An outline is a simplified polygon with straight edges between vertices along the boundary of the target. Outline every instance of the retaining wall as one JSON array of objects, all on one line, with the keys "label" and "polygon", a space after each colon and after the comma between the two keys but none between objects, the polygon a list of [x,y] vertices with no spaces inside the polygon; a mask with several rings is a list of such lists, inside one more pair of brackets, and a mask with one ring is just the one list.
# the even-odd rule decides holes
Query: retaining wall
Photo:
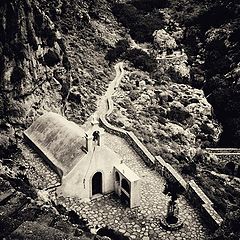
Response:
[{"label": "retaining wall", "polygon": [[222,224],[223,220],[218,213],[214,210],[213,205],[211,201],[204,193],[198,185],[193,180],[186,182],[178,172],[168,163],[167,163],[159,156],[154,157],[135,135],[133,132],[123,130],[123,129],[113,126],[106,120],[106,116],[110,116],[112,112],[114,107],[111,97],[107,99],[108,107],[108,112],[104,115],[100,116],[100,124],[104,127],[107,132],[123,137],[134,149],[142,158],[148,166],[154,166],[156,170],[164,177],[180,185],[185,191],[187,197],[192,204],[199,208],[206,221],[209,225],[209,227],[215,230],[217,228]]},{"label": "retaining wall", "polygon": [[211,228],[215,230],[216,229],[220,227],[223,221],[223,220],[220,216],[211,205],[205,204],[203,204],[200,209],[201,212],[205,220]]},{"label": "retaining wall", "polygon": [[213,207],[213,203],[206,195],[202,190],[195,182],[194,180],[190,180],[187,184],[187,189],[186,194],[190,202],[199,209],[204,218],[204,220],[208,223],[209,229],[210,227],[212,230],[216,230],[219,226],[220,227],[223,221],[223,220]]},{"label": "retaining wall", "polygon": [[213,207],[213,203],[212,202],[195,182],[194,180],[189,180],[191,181],[186,182],[178,172],[169,164],[164,161],[160,156],[156,156],[156,162],[155,160],[156,166],[156,170],[163,176],[167,179],[176,183],[180,185],[185,191],[185,193],[187,197],[191,203],[192,204],[199,209],[204,218],[204,220],[208,223],[210,228],[214,230],[221,226],[223,220]]},{"label": "retaining wall", "polygon": [[187,188],[187,194],[192,203],[196,206],[199,207],[204,204],[213,205],[213,203],[211,201],[202,190],[196,183],[194,180],[190,180],[188,183]]},{"label": "retaining wall", "polygon": [[156,156],[156,170],[163,176],[167,179],[178,184],[185,190],[187,190],[187,183],[177,171],[169,164],[164,161],[160,156]]}]

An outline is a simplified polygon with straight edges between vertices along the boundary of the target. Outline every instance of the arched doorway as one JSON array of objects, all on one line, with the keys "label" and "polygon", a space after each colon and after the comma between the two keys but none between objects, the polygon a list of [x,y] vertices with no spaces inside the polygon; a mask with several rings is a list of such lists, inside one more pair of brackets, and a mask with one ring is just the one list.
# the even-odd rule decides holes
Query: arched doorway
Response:
[{"label": "arched doorway", "polygon": [[97,172],[93,175],[92,180],[92,195],[99,194],[97,193],[102,193],[102,174],[101,172]]}]

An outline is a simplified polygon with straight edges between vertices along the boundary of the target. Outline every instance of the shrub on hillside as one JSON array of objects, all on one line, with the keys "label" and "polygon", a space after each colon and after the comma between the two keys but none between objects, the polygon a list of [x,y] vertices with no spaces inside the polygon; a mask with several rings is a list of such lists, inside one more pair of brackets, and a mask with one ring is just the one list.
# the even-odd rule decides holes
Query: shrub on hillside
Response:
[{"label": "shrub on hillside", "polygon": [[21,67],[15,66],[12,73],[11,77],[10,81],[11,79],[11,83],[15,86],[17,86],[21,85],[21,83],[23,79],[26,75],[24,71]]},{"label": "shrub on hillside", "polygon": [[130,46],[128,41],[124,39],[120,39],[122,40],[119,40],[116,44],[115,48],[109,50],[107,53],[105,58],[111,62],[115,61],[117,59],[123,55],[121,54],[124,54]]},{"label": "shrub on hillside", "polygon": [[140,96],[140,92],[137,90],[131,90],[129,94],[129,99],[130,97],[131,101],[133,101],[137,100]]},{"label": "shrub on hillside", "polygon": [[147,11],[151,11],[155,9],[165,8],[170,6],[170,2],[167,0],[135,0],[133,1],[132,2],[132,3],[137,9]]},{"label": "shrub on hillside", "polygon": [[58,54],[56,52],[49,49],[47,53],[44,56],[44,60],[46,64],[46,65],[50,66],[50,67],[55,65],[60,62],[60,58]]},{"label": "shrub on hillside", "polygon": [[125,58],[133,63],[134,67],[138,68],[144,71],[153,72],[157,67],[157,63],[155,59],[147,53],[140,49],[132,49],[128,51],[127,51],[125,55]]},{"label": "shrub on hillside", "polygon": [[139,10],[133,5],[129,3],[115,3],[113,9],[112,9],[114,14],[118,19],[125,27],[130,29],[130,35],[136,40],[140,42],[151,42],[153,39],[152,35],[154,31],[158,29],[163,27],[162,15],[158,12],[157,11],[151,14],[148,14],[144,11]]},{"label": "shrub on hillside", "polygon": [[171,108],[167,115],[169,119],[182,123],[184,122],[191,117],[191,114],[187,111],[183,108],[185,107],[175,106],[171,106]]},{"label": "shrub on hillside", "polygon": [[189,162],[191,163],[185,164],[182,168],[182,173],[193,176],[196,174],[197,170],[196,164],[193,162]]}]

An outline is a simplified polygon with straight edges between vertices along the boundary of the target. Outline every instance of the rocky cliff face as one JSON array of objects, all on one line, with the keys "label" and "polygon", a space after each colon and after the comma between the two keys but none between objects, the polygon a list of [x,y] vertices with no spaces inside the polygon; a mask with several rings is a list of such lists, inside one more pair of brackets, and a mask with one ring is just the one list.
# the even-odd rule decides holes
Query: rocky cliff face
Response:
[{"label": "rocky cliff face", "polygon": [[172,0],[173,13],[182,23],[186,27],[184,43],[191,56],[192,74],[192,84],[200,88],[203,88],[206,96],[213,107],[216,116],[223,125],[223,133],[219,145],[230,147],[239,147],[240,142],[239,133],[240,126],[239,121],[239,58],[240,54],[239,49],[239,39],[240,34],[239,21],[240,6],[238,1],[202,1],[201,3],[197,1],[176,1]]},{"label": "rocky cliff face", "polygon": [[0,28],[1,32],[0,41],[0,86],[1,90],[0,97],[0,118],[1,136],[0,145],[2,150],[0,155],[7,158],[17,146],[18,141],[22,138],[21,133],[34,119],[45,111],[52,111],[64,115],[69,119],[82,124],[94,111],[96,107],[97,96],[102,95],[112,74],[112,70],[105,59],[107,48],[113,45],[124,31],[117,24],[106,1],[102,1],[101,5],[98,1],[91,1],[87,3],[83,1],[50,1],[38,0],[34,1],[24,0],[0,1]]},{"label": "rocky cliff face", "polygon": [[[68,72],[69,70],[68,62],[63,41],[53,22],[39,9],[35,3],[27,0],[20,0],[18,1],[1,1],[0,6],[0,10],[1,14],[0,23],[1,34],[0,39],[0,67],[1,65],[0,74],[0,116],[1,134],[5,135],[3,131],[7,131],[10,138],[6,137],[1,138],[1,146],[6,150],[12,145],[17,143],[18,138],[21,138],[21,130],[31,123],[33,119],[44,111],[52,110],[50,111],[61,112],[69,86]],[[65,78],[60,77],[59,71],[65,74]]]}]

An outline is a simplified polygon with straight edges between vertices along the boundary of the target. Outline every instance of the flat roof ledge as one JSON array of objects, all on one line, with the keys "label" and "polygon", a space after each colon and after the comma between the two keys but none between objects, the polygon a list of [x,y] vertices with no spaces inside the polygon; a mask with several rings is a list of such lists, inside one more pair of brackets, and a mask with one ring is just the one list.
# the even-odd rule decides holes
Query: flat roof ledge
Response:
[{"label": "flat roof ledge", "polygon": [[135,182],[140,180],[141,178],[136,174],[129,168],[123,163],[115,165],[114,164],[115,169],[122,174],[125,178],[131,182]]}]

